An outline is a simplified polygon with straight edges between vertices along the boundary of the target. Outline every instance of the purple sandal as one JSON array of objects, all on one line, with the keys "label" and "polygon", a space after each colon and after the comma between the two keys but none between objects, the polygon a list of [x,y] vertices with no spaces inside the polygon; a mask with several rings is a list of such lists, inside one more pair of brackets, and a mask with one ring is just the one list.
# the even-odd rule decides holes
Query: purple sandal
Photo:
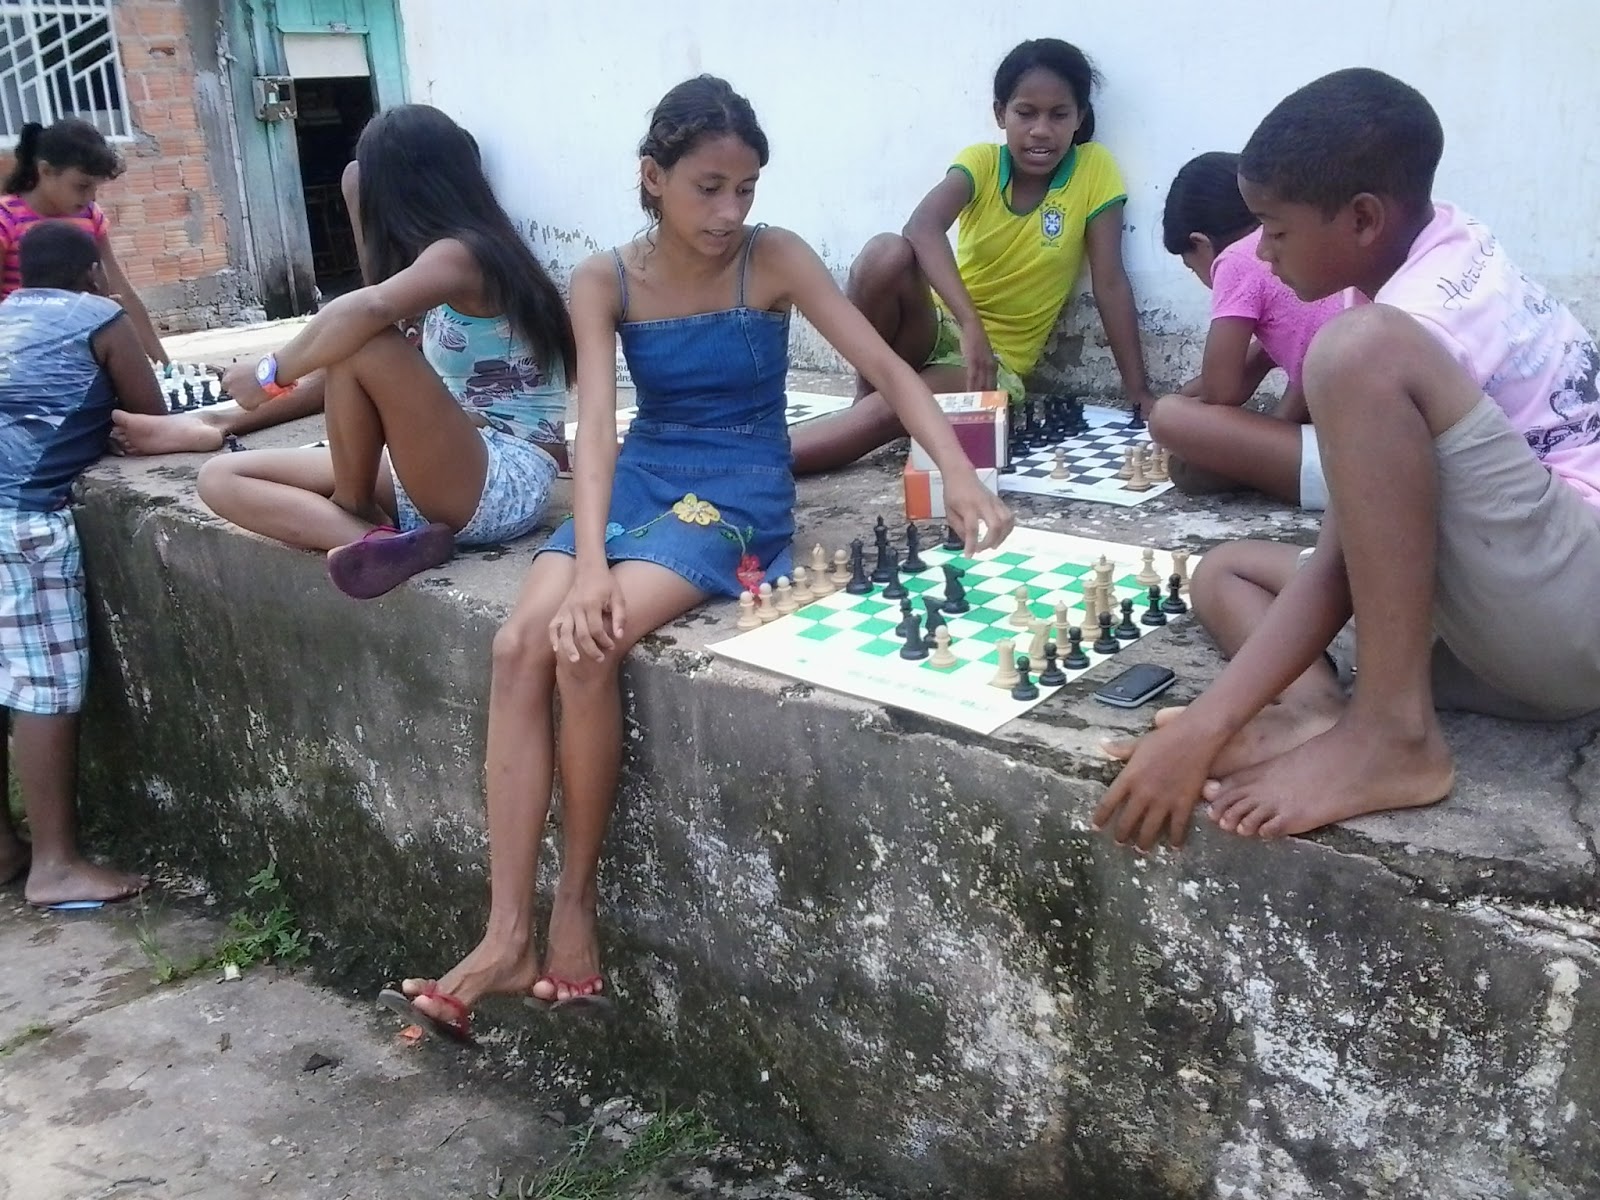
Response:
[{"label": "purple sandal", "polygon": [[419,572],[435,568],[450,560],[454,552],[454,532],[447,524],[433,522],[406,533],[398,533],[390,526],[375,528],[360,540],[337,548],[327,555],[327,567],[330,579],[339,590],[354,599],[371,599],[383,595]]}]

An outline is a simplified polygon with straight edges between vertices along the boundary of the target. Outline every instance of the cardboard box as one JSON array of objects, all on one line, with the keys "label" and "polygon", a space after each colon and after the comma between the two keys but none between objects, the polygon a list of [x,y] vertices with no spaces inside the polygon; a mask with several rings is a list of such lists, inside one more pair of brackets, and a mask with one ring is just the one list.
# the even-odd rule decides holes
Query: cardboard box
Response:
[{"label": "cardboard box", "polygon": [[[906,517],[912,521],[941,520],[945,517],[944,492],[941,472],[916,468],[908,461],[903,474]],[[977,472],[980,482],[992,493],[998,495],[999,470],[992,467],[978,467]]]},{"label": "cardboard box", "polygon": [[[935,399],[946,414],[958,441],[976,468],[998,468],[1007,464],[1009,448],[1008,394],[1002,391],[935,394]],[[918,470],[931,471],[937,469],[930,456],[913,439],[909,462]]]}]

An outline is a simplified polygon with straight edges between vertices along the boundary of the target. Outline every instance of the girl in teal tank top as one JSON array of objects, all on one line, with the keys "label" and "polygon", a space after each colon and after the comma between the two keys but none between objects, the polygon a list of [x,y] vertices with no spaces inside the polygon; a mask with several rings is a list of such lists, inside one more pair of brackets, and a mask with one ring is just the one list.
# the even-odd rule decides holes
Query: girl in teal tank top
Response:
[{"label": "girl in teal tank top", "polygon": [[[409,979],[381,1000],[428,1028],[453,1037],[469,1036],[471,1008],[487,993],[517,994],[551,1007],[609,1004],[596,941],[596,876],[622,755],[619,666],[636,641],[714,595],[731,595],[786,567],[795,499],[784,414],[789,312],[795,307],[878,387],[943,470],[950,521],[973,549],[998,543],[1011,528],[1011,514],[981,484],[928,390],[847,301],[816,254],[793,233],[746,224],[768,144],[747,101],[720,79],[701,77],[675,87],[658,105],[641,149],[641,200],[653,223],[647,236],[581,264],[572,280],[572,300],[584,380],[576,448],[573,515],[536,557],[516,610],[496,638],[489,727],[488,798],[491,850],[490,932],[469,956],[439,980]],[[557,746],[553,715],[556,690],[562,699],[563,868],[543,954],[533,943],[535,870],[551,796]],[[614,345],[619,332],[641,405],[619,454],[616,444]]]},{"label": "girl in teal tank top", "polygon": [[[561,297],[494,197],[470,135],[437,109],[410,104],[383,112],[366,127],[356,149],[364,287],[329,303],[278,354],[230,369],[223,384],[246,409],[273,403],[301,378],[324,374],[327,448],[244,452],[210,460],[199,474],[200,497],[221,517],[291,545],[328,552],[329,577],[350,596],[369,599],[450,558],[455,545],[497,544],[526,535],[539,523],[564,451],[565,388],[576,356],[571,326]],[[396,325],[423,313],[421,353],[407,343]]]}]

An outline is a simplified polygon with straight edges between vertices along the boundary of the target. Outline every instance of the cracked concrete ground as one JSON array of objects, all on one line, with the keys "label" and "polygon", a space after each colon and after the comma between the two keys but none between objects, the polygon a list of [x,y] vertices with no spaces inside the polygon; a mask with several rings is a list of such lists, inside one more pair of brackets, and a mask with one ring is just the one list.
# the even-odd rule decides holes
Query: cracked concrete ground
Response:
[{"label": "cracked concrete ground", "polygon": [[[134,905],[90,916],[43,914],[26,907],[12,889],[0,898],[0,1200],[175,1200],[180,1197],[363,1200],[405,1196],[444,1200],[515,1197],[568,1155],[575,1136],[590,1124],[608,1148],[637,1133],[647,1115],[630,1103],[552,1089],[534,1096],[503,1081],[501,1066],[469,1051],[401,1040],[393,1016],[294,974],[259,967],[226,984],[211,970],[177,983],[158,986],[140,938],[179,962],[208,951],[223,934],[220,922],[178,908]],[[723,1146],[670,1164],[606,1195],[621,1200],[657,1200],[670,1195],[780,1200],[805,1197],[866,1198],[809,1177],[798,1169],[757,1165]]]}]

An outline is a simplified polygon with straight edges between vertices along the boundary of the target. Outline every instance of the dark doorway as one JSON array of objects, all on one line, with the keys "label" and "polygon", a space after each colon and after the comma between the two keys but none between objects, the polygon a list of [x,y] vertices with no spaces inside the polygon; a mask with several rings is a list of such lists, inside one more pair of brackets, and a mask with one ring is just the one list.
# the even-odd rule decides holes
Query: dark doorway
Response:
[{"label": "dark doorway", "polygon": [[296,131],[302,182],[317,287],[325,301],[360,285],[360,273],[354,236],[339,185],[345,166],[353,157],[356,140],[376,109],[370,80],[364,76],[296,80],[298,108]]}]

